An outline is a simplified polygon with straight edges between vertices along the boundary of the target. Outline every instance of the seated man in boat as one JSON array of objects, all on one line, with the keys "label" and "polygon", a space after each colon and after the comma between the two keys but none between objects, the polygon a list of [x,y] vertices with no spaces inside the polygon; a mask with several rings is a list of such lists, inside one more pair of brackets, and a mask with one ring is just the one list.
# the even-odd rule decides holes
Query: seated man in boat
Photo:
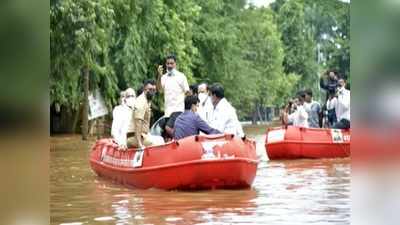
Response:
[{"label": "seated man in boat", "polygon": [[146,80],[143,85],[143,91],[141,95],[137,97],[135,104],[133,116],[134,120],[134,126],[135,130],[134,132],[134,136],[128,139],[128,147],[137,147],[142,149],[146,146],[157,145],[165,143],[161,136],[154,136],[149,133],[151,114],[151,102],[156,92],[155,80]]},{"label": "seated man in boat", "polygon": [[289,111],[288,106],[283,114],[283,120],[287,122],[288,123],[293,123],[293,126],[302,127],[309,127],[308,120],[308,114],[305,109],[304,107],[305,95],[304,91],[301,91],[297,93],[298,104],[297,102],[296,110],[293,113],[289,114]]},{"label": "seated man in boat", "polygon": [[308,121],[309,127],[314,128],[320,128],[322,124],[322,120],[321,115],[322,117],[322,111],[321,106],[319,102],[313,100],[313,93],[311,89],[308,89],[304,91],[305,95],[305,101],[304,105],[305,109],[308,114]]},{"label": "seated man in boat", "polygon": [[221,132],[211,127],[203,120],[200,117],[196,112],[198,107],[199,101],[197,95],[185,96],[185,111],[177,117],[175,122],[174,139],[181,139],[190,136],[194,135],[198,135],[200,131],[206,134],[217,134],[221,133]]},{"label": "seated man in boat", "polygon": [[113,111],[113,119],[111,131],[111,134],[115,141],[118,145],[121,150],[127,150],[127,136],[129,136],[129,133],[134,131],[132,117],[133,109],[135,101],[135,91],[131,88],[129,88],[125,91],[121,92],[120,97],[120,105],[116,106]]},{"label": "seated man in boat", "polygon": [[235,110],[232,105],[228,102],[224,96],[224,89],[221,84],[215,84],[210,87],[210,92],[211,100],[213,105],[213,109],[211,117],[209,122],[210,126],[224,133],[233,134],[240,137],[244,137],[244,133],[241,125],[239,121]]}]

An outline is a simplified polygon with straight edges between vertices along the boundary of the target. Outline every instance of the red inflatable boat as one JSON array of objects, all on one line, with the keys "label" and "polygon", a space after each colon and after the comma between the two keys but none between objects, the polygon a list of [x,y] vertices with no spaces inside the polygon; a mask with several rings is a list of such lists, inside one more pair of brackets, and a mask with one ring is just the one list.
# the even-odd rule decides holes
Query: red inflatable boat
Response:
[{"label": "red inflatable boat", "polygon": [[126,151],[117,150],[117,146],[112,139],[103,139],[96,142],[92,149],[90,156],[90,164],[92,168],[99,176],[111,179],[119,183],[141,189],[154,188],[170,190],[175,189],[228,189],[249,188],[255,178],[258,162],[255,146],[255,141],[244,138],[244,139],[237,138],[232,135],[211,135],[207,136],[193,136],[182,139],[178,141],[173,141],[163,145],[148,147],[141,151],[130,149]]},{"label": "red inflatable boat", "polygon": [[350,156],[350,130],[329,129],[305,128],[290,126],[286,128],[269,128],[267,132],[265,145],[267,154],[270,159],[287,159],[310,158],[341,158]]}]

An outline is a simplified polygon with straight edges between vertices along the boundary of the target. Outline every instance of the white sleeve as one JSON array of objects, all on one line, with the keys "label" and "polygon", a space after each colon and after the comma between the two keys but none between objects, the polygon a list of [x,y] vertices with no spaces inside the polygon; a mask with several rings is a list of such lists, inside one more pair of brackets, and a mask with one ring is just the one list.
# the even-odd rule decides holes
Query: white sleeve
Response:
[{"label": "white sleeve", "polygon": [[293,123],[297,113],[297,112],[298,111],[294,112],[288,115],[288,122]]},{"label": "white sleeve", "polygon": [[113,121],[111,127],[111,134],[115,141],[119,144],[120,144],[120,136],[122,122],[121,119],[122,119],[120,110],[118,109],[120,108],[114,108],[113,113]]},{"label": "white sleeve", "polygon": [[190,90],[186,76],[182,73],[182,77],[181,86],[183,90],[185,93],[189,91]]},{"label": "white sleeve", "polygon": [[337,104],[338,102],[337,97],[334,97],[330,102],[330,108],[328,109],[337,109]]},{"label": "white sleeve", "polygon": [[129,128],[130,123],[132,119],[132,112],[131,110],[127,110],[126,115],[125,113],[123,119],[122,117],[122,122],[119,137],[119,143],[126,146],[127,144],[127,135]]},{"label": "white sleeve", "polygon": [[237,124],[236,122],[237,126],[236,131],[236,135],[240,137],[244,137],[244,135],[245,135],[241,124],[239,120],[237,118]]},{"label": "white sleeve", "polygon": [[326,106],[327,110],[331,110],[333,107],[332,106],[332,102],[333,98],[332,100],[328,99],[326,103]]},{"label": "white sleeve", "polygon": [[348,110],[350,106],[350,92],[347,93],[342,95],[342,97],[338,103],[339,104],[341,105],[344,110]]},{"label": "white sleeve", "polygon": [[298,109],[298,116],[300,120],[303,120],[308,118],[308,114],[305,109],[304,107],[300,107],[300,109]]},{"label": "white sleeve", "polygon": [[127,128],[124,134],[124,126],[126,126],[126,124],[124,120],[125,115],[123,111],[122,111],[120,107],[119,109],[114,109],[113,113],[113,117],[112,130],[111,132],[113,137],[118,144],[121,145],[125,144],[126,146],[126,136]]},{"label": "white sleeve", "polygon": [[166,75],[165,74],[161,76],[161,81],[160,79],[161,86],[164,90],[165,86],[165,79]]},{"label": "white sleeve", "polygon": [[111,134],[113,138],[116,138],[118,132],[117,131],[118,127],[117,123],[118,125],[118,109],[116,108],[114,108],[112,114],[113,114],[113,118],[111,130]]},{"label": "white sleeve", "polygon": [[232,118],[227,118],[229,119],[225,120],[224,133],[233,134],[237,133],[236,132],[236,128],[235,130],[236,127],[234,121],[233,122]]}]

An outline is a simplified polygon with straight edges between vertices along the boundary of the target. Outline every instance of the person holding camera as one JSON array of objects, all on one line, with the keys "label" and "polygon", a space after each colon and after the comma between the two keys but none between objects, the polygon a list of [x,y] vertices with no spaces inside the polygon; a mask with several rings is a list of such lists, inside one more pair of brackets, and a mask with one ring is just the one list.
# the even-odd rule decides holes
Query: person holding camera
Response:
[{"label": "person holding camera", "polygon": [[[285,125],[287,125],[291,124],[294,126],[300,127],[304,127],[308,128],[309,127],[308,118],[308,114],[304,106],[305,99],[305,95],[304,91],[299,91],[301,92],[298,92],[296,97],[297,101],[297,104],[296,101],[291,104],[290,105],[291,102],[287,105],[283,113],[282,118],[283,121]],[[290,113],[292,107],[296,108],[295,112]]]},{"label": "person holding camera", "polygon": [[[323,89],[328,93],[337,92],[336,91],[338,84],[338,73],[334,70],[330,70],[325,73],[325,76],[322,76],[320,79],[320,87]],[[328,99],[328,95],[327,93],[327,97],[326,100]]]}]

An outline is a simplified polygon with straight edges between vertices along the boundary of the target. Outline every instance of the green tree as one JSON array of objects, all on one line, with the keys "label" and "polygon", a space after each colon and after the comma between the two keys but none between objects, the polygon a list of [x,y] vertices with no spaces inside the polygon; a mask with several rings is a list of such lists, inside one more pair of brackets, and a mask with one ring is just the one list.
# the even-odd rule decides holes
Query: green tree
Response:
[{"label": "green tree", "polygon": [[281,31],[285,52],[284,63],[285,73],[294,73],[301,76],[299,88],[312,87],[317,83],[318,77],[318,67],[316,59],[316,54],[315,43],[312,34],[307,27],[304,10],[304,6],[302,0],[291,0],[284,3],[279,10],[277,17],[277,21],[280,32]]},{"label": "green tree", "polygon": [[82,98],[81,81],[82,73],[87,70],[90,72],[91,88],[99,87],[104,94],[109,105],[113,103],[112,98],[117,90],[116,81],[110,61],[109,56],[109,48],[112,43],[112,31],[114,27],[114,12],[110,0],[88,1],[80,1],[66,0],[60,1],[52,0],[50,14],[51,22],[50,38],[51,56],[50,93],[51,103],[56,103],[67,106],[71,109],[77,109]]}]

